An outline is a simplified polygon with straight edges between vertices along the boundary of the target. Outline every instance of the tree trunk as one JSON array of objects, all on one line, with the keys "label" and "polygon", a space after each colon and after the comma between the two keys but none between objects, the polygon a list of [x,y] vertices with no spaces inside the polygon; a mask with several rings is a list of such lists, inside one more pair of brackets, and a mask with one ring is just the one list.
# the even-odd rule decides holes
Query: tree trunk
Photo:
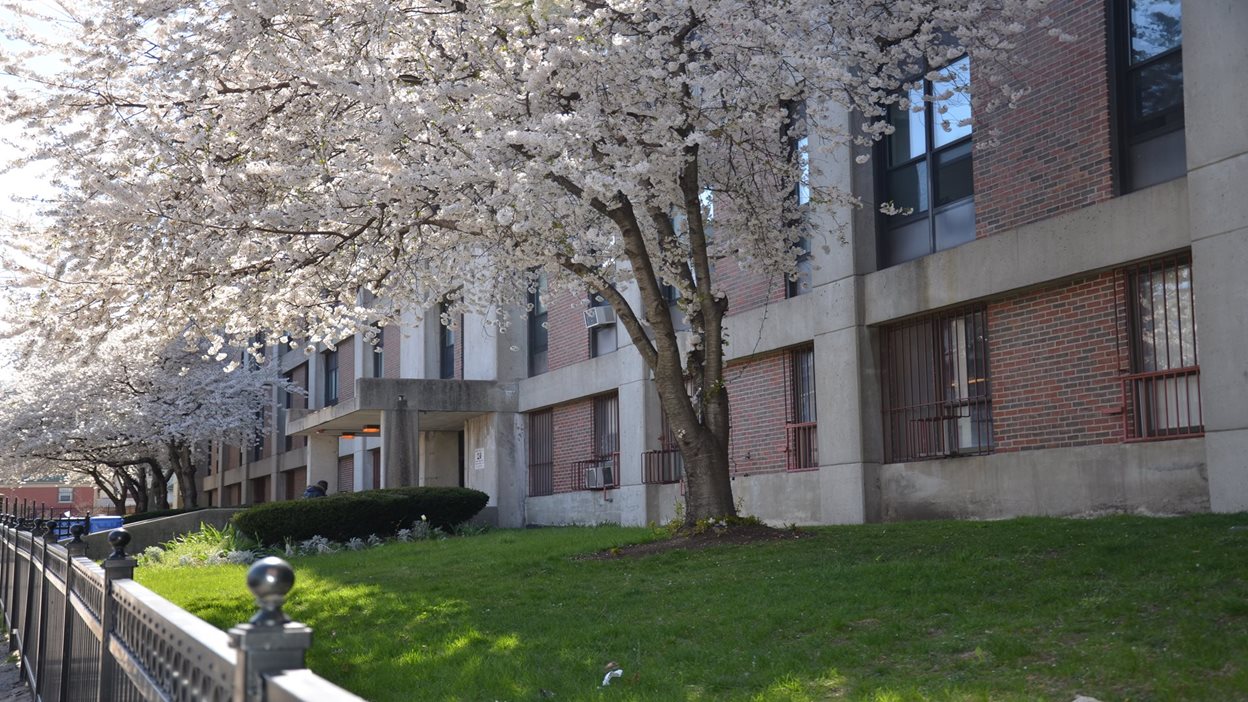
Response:
[{"label": "tree trunk", "polygon": [[172,463],[175,477],[183,508],[198,508],[198,492],[196,480],[197,467],[194,462],[189,448],[179,443],[169,443],[170,459]]},{"label": "tree trunk", "polygon": [[170,508],[168,497],[170,474],[165,472],[164,467],[153,461],[150,465],[150,473],[152,477],[152,498],[154,498],[154,509],[166,510]]}]

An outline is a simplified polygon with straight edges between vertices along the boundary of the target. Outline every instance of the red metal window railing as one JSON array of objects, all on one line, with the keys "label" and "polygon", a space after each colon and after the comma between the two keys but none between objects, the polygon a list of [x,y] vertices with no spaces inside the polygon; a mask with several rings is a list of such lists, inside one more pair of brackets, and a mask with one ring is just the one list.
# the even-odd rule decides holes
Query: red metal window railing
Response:
[{"label": "red metal window railing", "polygon": [[643,483],[648,484],[664,484],[680,482],[684,477],[684,463],[683,456],[678,448],[665,448],[656,450],[647,451],[642,454],[643,462]]},{"label": "red metal window railing", "polygon": [[963,455],[987,454],[992,451],[991,387],[989,375],[986,309],[983,305],[929,315],[898,325],[880,329],[884,454],[885,462],[900,462]]},{"label": "red metal window railing", "polygon": [[618,488],[620,484],[619,477],[619,453],[612,454],[587,460],[573,462],[573,477],[576,482],[576,490],[601,490]]},{"label": "red metal window railing", "polygon": [[1203,434],[1200,379],[1196,340],[1196,323],[1190,258],[1187,253],[1135,265],[1123,270],[1120,282],[1122,310],[1119,328],[1126,341],[1119,344],[1120,366],[1126,372],[1122,379],[1123,432],[1126,442],[1190,437]]},{"label": "red metal window railing", "polygon": [[786,445],[787,469],[791,471],[814,469],[818,467],[817,424],[813,422],[805,423],[787,424],[786,429]]},{"label": "red metal window railing", "polygon": [[816,469],[818,464],[814,352],[813,345],[791,350],[786,357],[786,377],[788,405],[786,420],[786,469],[792,471]]},{"label": "red metal window railing", "polygon": [[553,435],[553,412],[548,410],[531,413],[528,417],[528,460],[529,496],[541,496],[554,494]]}]

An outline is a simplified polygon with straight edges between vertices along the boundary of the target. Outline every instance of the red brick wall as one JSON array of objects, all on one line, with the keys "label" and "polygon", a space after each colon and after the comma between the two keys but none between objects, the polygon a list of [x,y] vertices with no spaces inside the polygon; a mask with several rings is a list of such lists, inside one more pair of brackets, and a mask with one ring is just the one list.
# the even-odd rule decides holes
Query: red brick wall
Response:
[{"label": "red brick wall", "polygon": [[352,400],[355,396],[355,334],[337,343],[339,388],[338,398],[340,403]]},{"label": "red brick wall", "polygon": [[[547,305],[548,348],[548,372],[589,359],[589,335],[584,325],[584,302],[588,296],[568,291],[553,293]],[[556,437],[558,437],[558,430],[556,425]],[[620,325],[620,332],[625,332]]]},{"label": "red brick wall", "polygon": [[456,321],[455,336],[454,359],[454,379],[464,379],[464,363],[465,347],[464,324],[464,315],[459,315]]},{"label": "red brick wall", "polygon": [[1115,412],[1121,405],[1115,312],[1116,277],[1112,271],[1046,287],[988,306],[989,354],[995,450],[999,452],[1119,442],[1122,438],[1121,415]]},{"label": "red brick wall", "polygon": [[713,273],[713,281],[718,289],[723,290],[727,296],[729,305],[729,314],[735,314],[759,307],[767,303],[786,299],[786,282],[781,275],[765,275],[752,271],[742,269],[734,260],[724,260],[716,263]]},{"label": "red brick wall", "polygon": [[748,474],[784,471],[786,467],[785,440],[786,402],[785,358],[787,350],[764,355],[729,366],[725,374],[730,404],[730,464],[734,474]]},{"label": "red brick wall", "polygon": [[353,476],[354,476],[354,455],[339,456],[338,464],[337,492],[352,492],[354,488]]},{"label": "red brick wall", "polygon": [[67,511],[73,516],[81,516],[92,510],[94,502],[94,489],[89,486],[73,486],[72,491],[72,501],[67,503],[59,502],[59,485],[25,485],[0,487],[0,497],[7,499],[7,508],[10,513],[20,512],[24,499],[26,507],[40,510],[45,506],[49,515],[59,517]]},{"label": "red brick wall", "polygon": [[574,491],[581,480],[575,475],[574,462],[589,460],[593,457],[593,399],[585,399],[557,406],[552,409],[553,441],[553,484],[555,493]]},{"label": "red brick wall", "polygon": [[383,328],[382,335],[384,353],[383,354],[383,378],[401,378],[401,365],[402,333],[397,325],[392,324]]},{"label": "red brick wall", "polygon": [[1065,0],[1046,9],[1058,28],[1077,37],[1073,43],[1061,43],[1040,29],[1021,40],[1017,53],[1030,63],[1019,71],[1019,81],[1033,90],[1015,108],[977,117],[975,133],[979,143],[994,129],[998,130],[998,144],[975,154],[974,185],[978,237],[983,237],[1112,198],[1113,190],[1106,35],[1105,0]]}]

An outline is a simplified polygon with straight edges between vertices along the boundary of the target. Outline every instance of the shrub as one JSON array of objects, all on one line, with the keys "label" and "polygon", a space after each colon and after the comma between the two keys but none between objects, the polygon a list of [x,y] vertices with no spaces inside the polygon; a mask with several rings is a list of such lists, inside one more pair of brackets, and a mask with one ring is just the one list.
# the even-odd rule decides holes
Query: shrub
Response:
[{"label": "shrub", "polygon": [[303,541],[315,536],[322,536],[332,541],[347,542],[353,538],[364,539],[373,534],[395,534],[399,529],[426,518],[430,528],[449,529],[475,516],[487,503],[488,495],[473,489],[441,487],[404,487],[333,495],[329,497],[269,503],[255,506],[236,513],[231,520],[238,529],[269,545],[280,545],[286,540]]},{"label": "shrub", "polygon": [[129,524],[155,518],[175,515],[190,512],[198,511],[205,508],[199,507],[193,508],[177,508],[153,510],[123,516],[123,524]]}]

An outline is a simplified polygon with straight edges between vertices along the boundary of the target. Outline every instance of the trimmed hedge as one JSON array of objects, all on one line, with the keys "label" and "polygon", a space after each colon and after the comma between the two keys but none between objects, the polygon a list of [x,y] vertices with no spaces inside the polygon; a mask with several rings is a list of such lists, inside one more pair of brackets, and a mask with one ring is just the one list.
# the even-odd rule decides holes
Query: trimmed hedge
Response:
[{"label": "trimmed hedge", "polygon": [[255,506],[236,513],[231,520],[237,529],[267,545],[279,545],[287,539],[298,541],[320,535],[336,542],[373,535],[388,536],[426,516],[431,527],[450,528],[475,516],[488,503],[488,495],[476,490],[454,487],[406,487],[337,494],[325,497],[268,503]]},{"label": "trimmed hedge", "polygon": [[197,507],[193,508],[177,508],[154,510],[126,515],[123,518],[123,524],[130,524],[151,519],[168,516],[197,511],[204,509],[203,507]]}]

